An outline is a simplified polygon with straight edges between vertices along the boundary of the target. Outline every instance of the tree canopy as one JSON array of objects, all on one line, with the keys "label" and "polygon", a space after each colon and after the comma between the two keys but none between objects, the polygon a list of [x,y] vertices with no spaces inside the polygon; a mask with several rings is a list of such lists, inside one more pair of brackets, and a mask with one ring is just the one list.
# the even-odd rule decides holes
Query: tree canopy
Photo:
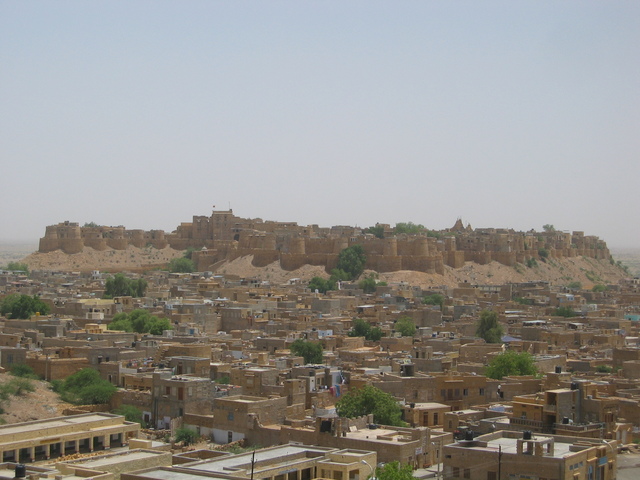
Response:
[{"label": "tree canopy", "polygon": [[354,319],[352,329],[349,331],[348,336],[353,337],[365,337],[366,340],[373,341],[378,341],[385,335],[379,327],[373,327],[366,321],[359,318]]},{"label": "tree canopy", "polygon": [[498,316],[496,312],[488,310],[482,310],[480,313],[480,318],[477,324],[476,335],[477,336],[484,339],[488,343],[500,343],[502,335],[504,334],[503,328],[498,321]]},{"label": "tree canopy", "polygon": [[43,302],[36,296],[32,296],[21,294],[10,294],[0,301],[0,315],[4,316],[9,319],[28,319],[33,315],[37,313],[44,315],[48,314],[50,310],[49,306]]},{"label": "tree canopy", "polygon": [[314,342],[298,339],[291,344],[290,349],[293,354],[304,358],[305,363],[310,364],[319,364],[323,363],[323,349],[321,344],[317,342]]},{"label": "tree canopy", "polygon": [[108,325],[106,329],[120,331],[142,333],[148,333],[154,335],[162,335],[164,330],[172,330],[173,327],[168,319],[155,316],[142,309],[136,309],[129,313],[122,313],[116,314]]},{"label": "tree canopy", "polygon": [[374,422],[385,425],[404,426],[407,424],[401,419],[402,411],[400,406],[393,396],[371,385],[365,385],[364,387],[352,390],[340,398],[336,404],[337,414],[343,417],[353,418],[369,414],[373,414],[374,418]]},{"label": "tree canopy", "polygon": [[369,233],[381,239],[384,238],[384,227],[379,224],[374,225],[376,226],[367,227],[369,228],[363,230],[365,234],[366,233]]},{"label": "tree canopy", "polygon": [[145,279],[129,279],[124,274],[119,273],[114,276],[107,279],[105,283],[105,292],[103,296],[105,298],[111,298],[125,296],[138,297],[142,297],[145,295],[148,283]]},{"label": "tree canopy", "polygon": [[556,316],[561,316],[567,318],[575,317],[576,315],[573,308],[568,306],[563,306],[555,309],[554,314]]},{"label": "tree canopy", "polygon": [[485,369],[485,375],[490,378],[497,379],[501,379],[506,376],[517,375],[534,375],[538,373],[533,356],[526,352],[507,351],[494,357]]},{"label": "tree canopy", "polygon": [[376,478],[379,480],[413,480],[413,470],[410,464],[401,464],[397,461],[394,461],[387,463],[382,467],[376,468]]},{"label": "tree canopy", "polygon": [[26,263],[14,262],[9,262],[5,268],[6,270],[16,272],[25,272],[28,276],[29,272],[29,268],[27,264]]},{"label": "tree canopy", "polygon": [[364,267],[366,263],[366,256],[363,247],[360,245],[354,245],[344,249],[338,255],[337,269],[347,273],[349,277],[344,280],[353,280],[360,276],[364,270]]},{"label": "tree canopy", "polygon": [[386,286],[388,283],[381,281],[379,282],[377,279],[377,274],[371,273],[360,281],[358,285],[363,291],[365,293],[374,293],[376,290],[376,286],[380,285],[381,286]]},{"label": "tree canopy", "polygon": [[312,278],[309,283],[309,288],[313,291],[317,290],[320,293],[326,294],[325,293],[330,290],[336,290],[338,282],[351,280],[351,275],[343,270],[337,268],[332,270],[331,275],[328,279],[324,279],[318,276]]},{"label": "tree canopy", "polygon": [[112,412],[116,414],[124,416],[126,421],[139,423],[143,428],[146,428],[146,423],[143,418],[143,412],[138,408],[132,405],[127,405],[123,404]]},{"label": "tree canopy", "polygon": [[395,234],[416,234],[421,232],[425,230],[424,225],[419,224],[415,224],[412,222],[402,222],[396,223],[395,230]]},{"label": "tree canopy", "polygon": [[172,259],[169,263],[169,271],[173,273],[190,273],[195,271],[195,265],[193,261],[189,258],[182,257],[180,258],[176,258]]},{"label": "tree canopy", "polygon": [[82,405],[108,403],[113,395],[117,391],[116,387],[106,380],[102,379],[97,371],[90,368],[85,368],[69,376],[62,382],[58,383],[56,389],[63,400],[72,403]]},{"label": "tree canopy", "polygon": [[442,310],[444,303],[444,296],[441,294],[436,294],[438,293],[434,294],[426,295],[423,298],[422,303],[426,305],[436,305],[440,306],[441,311]]},{"label": "tree canopy", "polygon": [[410,317],[405,316],[398,319],[395,324],[395,328],[396,332],[400,333],[401,336],[412,337],[416,334],[416,325]]}]

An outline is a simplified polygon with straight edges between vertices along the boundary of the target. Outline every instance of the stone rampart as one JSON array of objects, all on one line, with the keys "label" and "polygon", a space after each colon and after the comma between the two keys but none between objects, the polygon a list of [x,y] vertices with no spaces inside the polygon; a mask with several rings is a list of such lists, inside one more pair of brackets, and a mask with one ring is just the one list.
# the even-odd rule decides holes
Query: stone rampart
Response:
[{"label": "stone rampart", "polygon": [[299,226],[294,222],[268,222],[237,217],[230,211],[213,211],[212,216],[194,216],[193,221],[180,224],[173,233],[166,234],[161,230],[146,231],[138,229],[128,230],[123,227],[90,226],[81,227],[76,223],[66,222],[46,227],[45,237],[40,239],[39,251],[45,253],[60,249],[66,253],[78,253],[86,246],[100,251],[109,248],[124,250],[129,246],[163,248],[167,246],[177,250],[196,248],[194,259],[199,270],[205,270],[222,261],[249,255],[253,256],[253,265],[262,267],[279,260],[282,269],[291,271],[308,264],[324,266],[328,274],[337,264],[338,253],[349,246],[361,245],[367,257],[366,268],[382,272],[408,270],[444,274],[444,265],[459,269],[467,262],[486,264],[495,261],[508,266],[525,263],[530,259],[539,260],[543,248],[551,260],[581,256],[603,260],[611,258],[605,242],[594,236],[585,236],[583,232],[518,232],[506,229],[448,230],[429,236],[423,234],[390,236],[381,239],[369,234],[365,235],[357,228],[344,226],[321,229],[316,226]]}]

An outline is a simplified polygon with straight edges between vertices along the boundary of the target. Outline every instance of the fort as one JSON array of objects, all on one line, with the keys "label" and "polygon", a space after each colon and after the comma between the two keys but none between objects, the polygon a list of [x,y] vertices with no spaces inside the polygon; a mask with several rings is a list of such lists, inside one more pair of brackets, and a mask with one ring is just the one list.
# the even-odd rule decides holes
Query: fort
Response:
[{"label": "fort", "polygon": [[443,274],[445,265],[458,269],[468,262],[486,264],[494,261],[509,266],[534,260],[576,257],[610,260],[611,255],[604,241],[595,236],[588,236],[578,230],[571,233],[551,229],[541,232],[494,228],[473,229],[458,219],[452,228],[439,231],[425,230],[415,234],[396,234],[389,225],[376,225],[382,234],[380,238],[361,228],[346,226],[320,227],[316,225],[302,226],[294,222],[281,222],[242,218],[235,215],[232,210],[212,211],[211,216],[194,216],[191,222],[180,224],[172,234],[159,230],[129,230],[122,226],[84,226],[68,221],[47,227],[44,237],[40,239],[39,252],[44,253],[60,250],[68,254],[80,253],[84,248],[125,250],[130,245],[140,248],[149,247],[160,249],[170,247],[176,250],[196,249],[192,257],[199,271],[210,270],[218,263],[249,255],[253,256],[253,264],[258,267],[278,262],[284,270],[294,270],[305,265],[323,266],[328,273],[336,266],[339,252],[352,245],[362,245],[367,257],[366,268],[380,272],[391,272],[405,270]]}]

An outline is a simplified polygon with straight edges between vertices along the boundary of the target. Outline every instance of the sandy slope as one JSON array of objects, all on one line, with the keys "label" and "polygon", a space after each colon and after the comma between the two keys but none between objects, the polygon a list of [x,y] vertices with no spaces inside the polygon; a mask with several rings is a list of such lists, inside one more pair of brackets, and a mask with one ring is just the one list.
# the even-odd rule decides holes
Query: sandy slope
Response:
[{"label": "sandy slope", "polygon": [[[532,269],[520,264],[515,267],[509,267],[493,262],[487,265],[480,265],[468,262],[460,269],[445,268],[445,275],[406,271],[379,274],[380,281],[397,282],[403,281],[424,287],[434,287],[442,285],[454,286],[461,282],[488,284],[502,284],[508,282],[521,282],[539,280],[549,281],[554,284],[567,284],[574,281],[580,281],[585,289],[597,283],[617,283],[625,272],[606,261],[602,261],[581,257],[540,262]],[[81,253],[69,255],[59,251],[44,254],[36,252],[26,257],[23,261],[28,264],[31,270],[45,269],[52,270],[84,271],[97,270],[114,272],[122,270],[139,271],[152,269],[159,266],[164,266],[173,258],[180,257],[182,252],[169,248],[161,249],[128,247],[126,251],[113,250],[97,251],[87,247]],[[294,271],[285,271],[275,262],[264,267],[256,267],[252,265],[253,256],[245,256],[229,262],[224,262],[216,268],[216,273],[236,275],[242,277],[255,277],[277,284],[283,283],[293,278],[308,280],[314,276],[328,277],[323,267],[307,265]]]},{"label": "sandy slope", "polygon": [[[35,387],[35,391],[25,393],[19,396],[12,396],[7,400],[2,402],[1,406],[4,411],[0,418],[7,423],[16,423],[62,416],[62,411],[67,408],[71,407],[71,405],[60,400],[57,393],[54,393],[50,388],[50,383],[36,380],[31,380],[32,385]],[[14,377],[8,374],[0,374],[0,383],[11,381]]]},{"label": "sandy slope", "polygon": [[108,249],[100,252],[89,247],[85,247],[82,252],[75,254],[66,254],[59,250],[47,253],[34,252],[22,260],[33,270],[89,271],[93,270],[110,271],[119,271],[126,270],[135,271],[146,270],[165,265],[172,259],[183,256],[183,252],[169,248],[159,249],[149,247],[141,248],[129,246],[126,250],[118,250]]}]

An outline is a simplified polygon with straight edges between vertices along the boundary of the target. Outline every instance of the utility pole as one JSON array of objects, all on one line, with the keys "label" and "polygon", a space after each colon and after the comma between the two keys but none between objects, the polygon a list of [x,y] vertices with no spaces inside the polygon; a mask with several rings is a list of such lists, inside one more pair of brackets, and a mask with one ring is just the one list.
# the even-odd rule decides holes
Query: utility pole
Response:
[{"label": "utility pole", "polygon": [[498,480],[501,480],[501,460],[502,454],[501,445],[499,445],[498,458]]},{"label": "utility pole", "polygon": [[255,448],[252,453],[251,466],[251,471],[250,480],[253,480],[254,476],[255,455]]}]

